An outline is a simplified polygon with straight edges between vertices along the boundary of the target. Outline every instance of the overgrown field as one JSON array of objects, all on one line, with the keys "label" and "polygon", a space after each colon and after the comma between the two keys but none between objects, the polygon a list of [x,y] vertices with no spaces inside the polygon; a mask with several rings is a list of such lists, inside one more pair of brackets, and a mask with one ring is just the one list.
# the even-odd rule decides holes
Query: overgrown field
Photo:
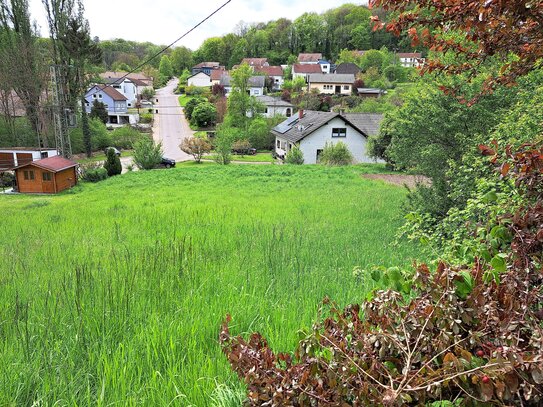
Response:
[{"label": "overgrown field", "polygon": [[58,197],[0,195],[0,405],[181,405],[185,406],[234,405],[243,386],[230,371],[217,342],[219,326],[226,313],[232,313],[236,332],[261,331],[276,350],[291,350],[297,342],[297,330],[311,325],[323,296],[329,296],[342,304],[362,301],[371,286],[353,277],[353,267],[408,265],[418,255],[411,245],[392,246],[393,237],[401,221],[400,207],[405,196],[405,189],[361,178],[359,173],[381,169],[372,166],[342,168],[271,166],[182,166],[176,169],[131,173],[93,185],[85,185]]}]

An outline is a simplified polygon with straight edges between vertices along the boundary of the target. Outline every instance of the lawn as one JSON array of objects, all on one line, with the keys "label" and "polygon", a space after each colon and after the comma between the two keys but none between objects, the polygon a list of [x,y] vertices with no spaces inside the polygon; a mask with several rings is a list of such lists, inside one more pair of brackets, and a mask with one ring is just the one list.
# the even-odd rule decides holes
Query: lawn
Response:
[{"label": "lawn", "polygon": [[233,315],[233,332],[262,332],[275,350],[293,350],[299,329],[310,327],[322,299],[327,295],[342,304],[363,301],[371,285],[353,277],[353,268],[376,264],[408,266],[418,253],[412,245],[392,245],[401,217],[400,207],[405,198],[405,189],[361,178],[360,173],[377,171],[371,166],[332,168],[317,166],[253,166],[183,165],[176,169],[131,173],[95,184],[85,184],[58,196],[0,196],[0,390],[0,405],[162,405],[204,406],[237,404],[218,404],[217,399],[241,393],[243,386],[227,365],[217,342],[219,326],[227,312]]},{"label": "lawn", "polygon": [[184,94],[180,96],[179,97],[179,102],[182,107],[185,107],[188,102],[194,97],[190,96]]},{"label": "lawn", "polygon": [[247,162],[268,162],[272,163],[278,161],[271,156],[271,152],[268,152],[264,153],[258,153],[254,155],[232,155],[232,161]]},{"label": "lawn", "polygon": [[[95,152],[91,158],[87,158],[87,157],[76,159],[75,161],[81,164],[87,164],[92,162],[96,162],[105,161],[106,159],[106,155],[102,152]],[[133,152],[133,150],[123,150],[121,153],[121,158],[124,157],[128,157],[132,156]]]}]

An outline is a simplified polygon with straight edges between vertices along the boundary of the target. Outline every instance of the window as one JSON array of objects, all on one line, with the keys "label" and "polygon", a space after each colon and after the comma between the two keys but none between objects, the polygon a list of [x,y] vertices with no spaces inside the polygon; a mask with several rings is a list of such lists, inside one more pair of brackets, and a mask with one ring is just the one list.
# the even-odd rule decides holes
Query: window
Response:
[{"label": "window", "polygon": [[265,111],[264,113],[267,114],[269,113],[268,109],[266,106]]},{"label": "window", "polygon": [[44,158],[48,158],[48,152],[46,151],[42,151],[41,153],[40,151],[40,155],[42,159]]},{"label": "window", "polygon": [[91,103],[87,102],[84,104],[88,107],[91,105],[89,104]]},{"label": "window", "polygon": [[350,88],[350,86],[348,85],[344,85],[344,90],[349,90]]},{"label": "window", "polygon": [[130,103],[128,103],[128,107],[132,107],[132,104]]},{"label": "window", "polygon": [[52,181],[52,174],[48,172],[43,172],[42,175],[43,181]]},{"label": "window", "polygon": [[324,90],[333,90],[333,85],[324,85]]},{"label": "window", "polygon": [[254,94],[256,95],[260,95],[260,90],[254,90]]},{"label": "window", "polygon": [[332,131],[332,137],[346,137],[346,128],[333,128]]},{"label": "window", "polygon": [[94,94],[92,95],[95,100],[97,97],[97,96],[98,95]]},{"label": "window", "polygon": [[100,94],[98,96],[101,100],[103,96],[104,95]]},{"label": "window", "polygon": [[34,180],[34,171],[30,170],[26,170],[25,172],[24,170],[24,179],[27,180]]},{"label": "window", "polygon": [[278,140],[276,140],[276,147],[279,148],[280,148],[280,141]]}]

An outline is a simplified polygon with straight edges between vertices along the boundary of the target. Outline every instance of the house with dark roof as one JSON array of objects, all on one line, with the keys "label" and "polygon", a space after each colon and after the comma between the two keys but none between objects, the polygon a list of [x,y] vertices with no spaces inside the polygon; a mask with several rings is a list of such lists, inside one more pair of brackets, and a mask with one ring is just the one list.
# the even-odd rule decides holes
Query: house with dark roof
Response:
[{"label": "house with dark roof", "polygon": [[[248,89],[247,91],[250,96],[259,96],[264,94],[265,80],[265,76],[251,76],[248,81]],[[220,84],[224,86],[226,97],[231,93],[233,85],[232,84],[232,77],[226,74],[221,77]]]},{"label": "house with dark roof", "polygon": [[263,74],[271,79],[272,83],[272,90],[275,91],[281,90],[284,82],[283,72],[283,68],[280,66],[263,66],[259,67],[255,66],[253,72]]},{"label": "house with dark roof", "polygon": [[223,76],[229,74],[227,73],[229,72],[224,69],[214,69],[216,70],[212,70],[210,76],[211,86],[215,85],[216,84],[220,84],[221,79]]},{"label": "house with dark roof", "polygon": [[298,114],[287,119],[271,130],[275,138],[275,151],[278,156],[283,158],[295,145],[302,151],[305,164],[314,164],[319,162],[319,157],[327,143],[334,144],[341,141],[346,144],[354,159],[354,163],[362,163],[375,162],[375,160],[369,157],[367,151],[369,137],[378,134],[383,115],[379,114],[359,113],[349,113],[310,111],[299,110]]},{"label": "house with dark roof", "polygon": [[126,97],[127,101],[127,107],[129,108],[136,107],[138,100],[138,93],[138,89],[136,85],[132,79],[126,78],[104,78],[103,83],[110,86]]},{"label": "house with dark roof", "polygon": [[308,78],[308,83],[309,91],[316,90],[320,93],[323,94],[351,95],[354,82],[356,77],[352,74],[310,74]]},{"label": "house with dark roof", "polygon": [[16,183],[18,192],[25,193],[38,193],[51,194],[60,192],[66,189],[71,188],[77,184],[77,168],[78,164],[60,156],[51,157],[27,163],[15,168]]},{"label": "house with dark roof", "polygon": [[361,71],[360,69],[356,64],[352,63],[341,63],[336,67],[335,72],[337,74],[351,74],[355,76],[356,77]]},{"label": "house with dark roof", "polygon": [[219,62],[202,62],[192,67],[192,74],[194,75],[200,72],[203,72],[210,76],[212,70],[219,69],[224,69],[224,66],[221,66]]},{"label": "house with dark roof", "polygon": [[85,95],[85,110],[90,114],[94,101],[102,102],[105,106],[108,112],[108,124],[120,125],[123,124],[135,124],[138,122],[139,118],[137,114],[128,114],[128,99],[116,89],[109,85],[94,85],[89,89]]},{"label": "house with dark roof", "polygon": [[285,101],[278,97],[264,95],[262,96],[257,96],[256,99],[264,107],[263,116],[269,118],[279,116],[292,117],[295,107],[292,103]]}]

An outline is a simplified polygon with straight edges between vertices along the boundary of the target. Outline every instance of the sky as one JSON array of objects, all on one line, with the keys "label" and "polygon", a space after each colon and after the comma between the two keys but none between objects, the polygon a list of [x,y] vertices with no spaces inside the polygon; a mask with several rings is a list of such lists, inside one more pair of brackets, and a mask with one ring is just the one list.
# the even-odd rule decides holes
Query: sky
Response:
[{"label": "sky", "polygon": [[[89,21],[92,37],[97,36],[102,40],[118,38],[141,42],[150,42],[162,45],[170,44],[195,25],[223,4],[227,0],[209,0],[200,2],[196,0],[83,0],[86,17]],[[206,38],[223,35],[232,32],[237,23],[241,21],[248,23],[265,22],[283,17],[294,20],[305,12],[322,12],[346,3],[367,4],[367,1],[357,0],[233,0],[217,14],[175,45],[183,45],[196,50]],[[29,0],[31,18],[37,21],[42,36],[48,36],[45,12],[41,0]]]}]

